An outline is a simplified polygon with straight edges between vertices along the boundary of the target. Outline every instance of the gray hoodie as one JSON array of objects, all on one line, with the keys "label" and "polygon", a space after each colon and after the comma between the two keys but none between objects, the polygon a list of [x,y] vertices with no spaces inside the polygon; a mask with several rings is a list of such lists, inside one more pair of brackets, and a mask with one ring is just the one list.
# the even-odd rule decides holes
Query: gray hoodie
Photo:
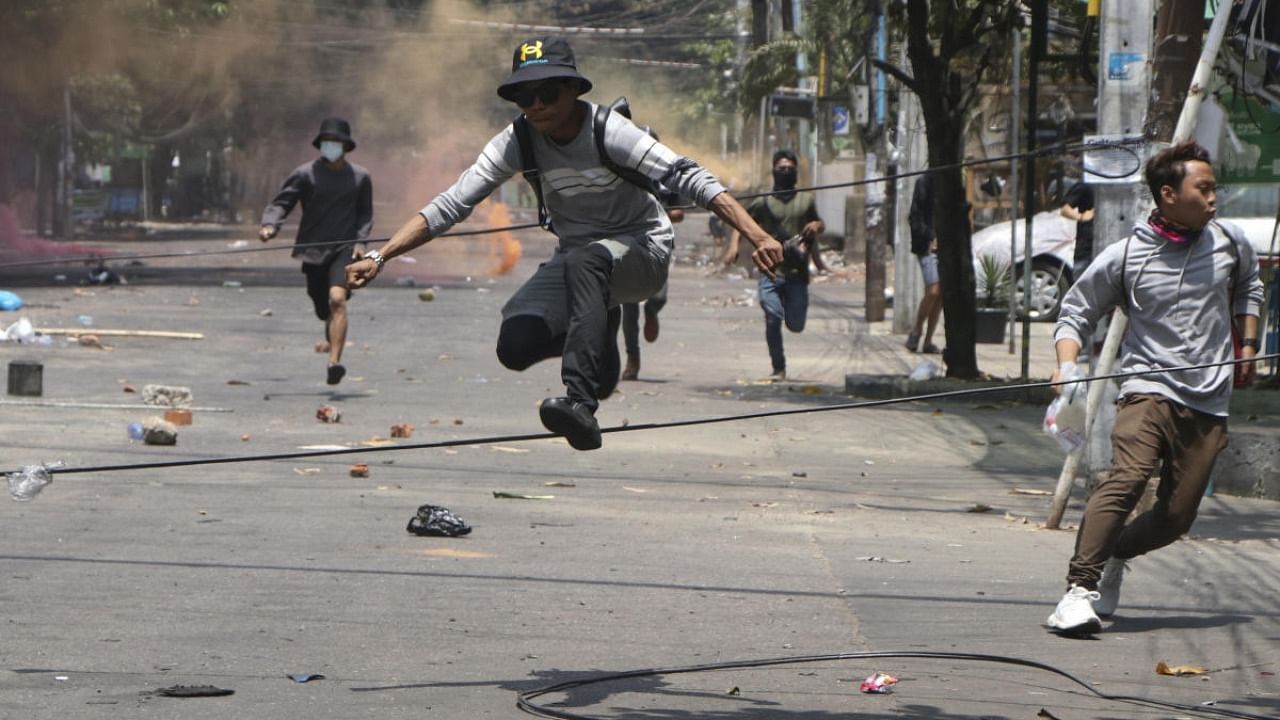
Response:
[{"label": "gray hoodie", "polygon": [[[1160,236],[1145,221],[1136,225],[1132,237],[1108,246],[1093,261],[1064,298],[1054,339],[1071,338],[1084,345],[1083,338],[1091,337],[1099,318],[1118,305],[1129,315],[1129,325],[1121,346],[1120,372],[1229,361],[1233,357],[1232,324],[1235,315],[1259,315],[1263,294],[1256,254],[1241,230],[1228,222],[1215,221],[1186,243],[1174,243]],[[1217,367],[1130,377],[1122,382],[1120,394],[1155,393],[1200,412],[1226,417],[1232,385],[1234,366]]]}]

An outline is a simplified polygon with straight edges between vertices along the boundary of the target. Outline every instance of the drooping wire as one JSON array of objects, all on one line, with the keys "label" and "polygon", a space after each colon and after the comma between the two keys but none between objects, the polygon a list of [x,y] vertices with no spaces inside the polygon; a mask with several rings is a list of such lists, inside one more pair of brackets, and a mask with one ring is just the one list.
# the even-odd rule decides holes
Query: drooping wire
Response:
[{"label": "drooping wire", "polygon": [[1100,699],[1216,718],[1233,718],[1239,720],[1268,720],[1266,717],[1212,706],[1189,705],[1126,695],[1114,695],[1101,692],[1088,683],[1065,671],[1045,663],[1013,657],[988,654],[933,651],[867,651],[859,652],[735,661],[660,668],[653,668],[602,674],[563,682],[542,688],[518,693],[516,707],[534,716],[567,720],[599,720],[595,717],[551,708],[532,702],[535,698],[554,693],[562,693],[585,686],[634,678],[821,662],[832,662],[848,660],[893,658],[914,658],[959,661],[973,661],[1022,666],[1055,674],[1083,688],[1091,695]]},{"label": "drooping wire", "polygon": [[[1280,353],[1194,365],[1120,372],[1086,378],[1082,380],[1028,382],[1019,384],[962,389],[895,398],[859,401],[812,407],[769,410],[720,416],[624,425],[600,429],[602,434],[622,433],[716,424],[795,415],[881,407],[912,402],[1001,393],[1007,393],[1065,385],[1077,382],[1089,382],[1211,368],[1280,358]],[[337,456],[392,451],[436,449],[461,446],[508,443],[557,438],[557,434],[546,432],[487,436],[390,446],[295,451],[291,452],[107,465],[46,468],[51,475],[80,474],[238,463]],[[10,474],[21,471],[9,471],[2,474]]]}]

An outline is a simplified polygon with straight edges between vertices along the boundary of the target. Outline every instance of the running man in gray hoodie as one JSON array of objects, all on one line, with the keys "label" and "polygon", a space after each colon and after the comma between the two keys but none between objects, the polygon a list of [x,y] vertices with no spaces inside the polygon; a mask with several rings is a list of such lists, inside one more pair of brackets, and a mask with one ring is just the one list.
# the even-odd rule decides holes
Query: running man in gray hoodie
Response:
[{"label": "running man in gray hoodie", "polygon": [[[1121,347],[1121,372],[1231,361],[1233,354],[1232,329],[1242,338],[1244,359],[1257,355],[1258,320],[1263,294],[1256,254],[1239,227],[1215,220],[1216,182],[1207,151],[1192,141],[1157,152],[1147,163],[1144,174],[1157,206],[1146,221],[1136,224],[1133,235],[1104,249],[1065,296],[1055,332],[1055,348],[1060,367],[1054,381],[1082,377],[1075,364],[1083,342],[1090,338],[1100,318],[1117,306],[1126,312],[1130,322]],[[1089,497],[1067,576],[1068,590],[1047,623],[1054,632],[1085,634],[1101,631],[1101,619],[1115,612],[1126,561],[1174,542],[1192,526],[1216,457],[1227,444],[1227,416],[1235,366],[1226,366],[1135,376],[1123,380],[1112,439],[1114,455],[1109,473]],[[1157,464],[1162,469],[1154,508],[1127,522]],[[1240,365],[1242,382],[1250,382],[1255,371],[1253,362]],[[1062,386],[1064,393],[1085,392],[1084,383]]]}]

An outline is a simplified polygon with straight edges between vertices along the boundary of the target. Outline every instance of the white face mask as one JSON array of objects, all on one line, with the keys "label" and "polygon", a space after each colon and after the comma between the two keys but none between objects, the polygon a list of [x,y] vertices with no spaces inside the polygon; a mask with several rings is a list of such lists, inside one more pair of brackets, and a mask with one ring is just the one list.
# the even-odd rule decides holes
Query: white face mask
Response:
[{"label": "white face mask", "polygon": [[322,141],[320,144],[320,153],[330,162],[335,162],[343,156],[344,152],[344,148],[343,143],[336,141]]}]

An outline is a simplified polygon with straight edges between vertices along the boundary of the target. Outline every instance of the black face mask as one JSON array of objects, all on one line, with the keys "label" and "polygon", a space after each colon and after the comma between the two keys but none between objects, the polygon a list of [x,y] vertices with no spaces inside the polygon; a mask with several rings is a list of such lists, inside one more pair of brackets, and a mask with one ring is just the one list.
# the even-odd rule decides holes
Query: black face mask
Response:
[{"label": "black face mask", "polygon": [[795,187],[797,180],[797,173],[795,168],[775,168],[773,171],[774,189],[779,190],[787,190]]}]

